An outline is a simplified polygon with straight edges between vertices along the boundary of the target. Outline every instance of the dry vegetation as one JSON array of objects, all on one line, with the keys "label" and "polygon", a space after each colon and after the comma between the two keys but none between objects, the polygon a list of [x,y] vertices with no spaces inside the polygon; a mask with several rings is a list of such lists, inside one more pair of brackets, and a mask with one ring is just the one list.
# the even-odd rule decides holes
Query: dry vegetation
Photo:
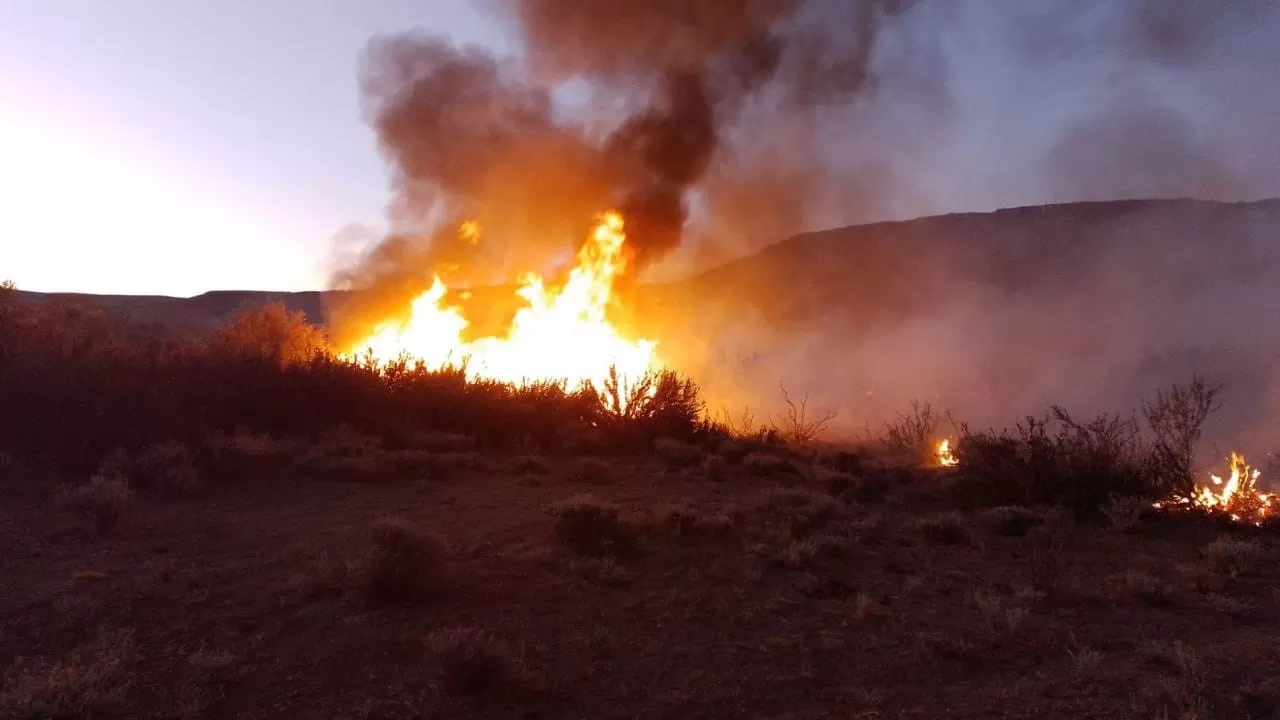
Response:
[{"label": "dry vegetation", "polygon": [[401,365],[384,372],[325,356],[314,329],[278,309],[241,322],[206,343],[139,345],[92,313],[54,306],[32,308],[0,296],[0,480],[0,718],[439,717],[696,717],[1271,718],[1280,715],[1280,662],[1265,626],[1280,608],[1280,546],[1272,529],[1151,513],[1151,500],[1186,484],[1199,427],[1216,406],[1216,389],[1200,381],[1168,390],[1142,408],[1141,422],[1109,417],[1082,422],[1063,410],[1008,431],[964,432],[956,442],[961,467],[942,469],[912,459],[931,444],[944,416],[919,405],[888,430],[877,450],[823,447],[809,433],[821,420],[802,398],[776,427],[740,432],[705,419],[694,385],[673,375],[653,376],[642,403],[623,403],[616,385],[601,394],[546,385],[519,389]]}]

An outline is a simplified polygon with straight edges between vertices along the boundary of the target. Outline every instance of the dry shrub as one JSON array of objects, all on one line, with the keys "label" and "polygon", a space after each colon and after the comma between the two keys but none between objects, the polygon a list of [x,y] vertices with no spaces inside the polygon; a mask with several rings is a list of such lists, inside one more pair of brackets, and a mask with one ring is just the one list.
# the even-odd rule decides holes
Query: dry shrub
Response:
[{"label": "dry shrub", "polygon": [[212,476],[222,482],[234,482],[263,472],[281,470],[288,460],[296,456],[299,448],[296,442],[277,438],[265,433],[254,433],[242,428],[232,433],[214,433],[204,439],[202,465],[206,470],[205,476]]},{"label": "dry shrub", "polygon": [[1201,437],[1203,425],[1209,416],[1222,407],[1218,397],[1221,390],[1221,385],[1211,386],[1197,375],[1186,385],[1174,385],[1158,392],[1155,399],[1142,404],[1143,415],[1154,438],[1148,452],[1149,472],[1160,478],[1168,489],[1186,495],[1194,491],[1195,484],[1193,466],[1196,446]]},{"label": "dry shrub", "polygon": [[1037,593],[1029,589],[1012,595],[1006,595],[984,590],[977,590],[972,593],[971,599],[990,631],[997,633],[1014,633],[1022,627],[1030,611],[1029,604],[1039,597]]},{"label": "dry shrub", "polygon": [[439,594],[444,589],[447,578],[447,555],[446,546],[442,539],[417,527],[403,518],[387,517],[375,521],[372,532],[373,547],[364,570],[365,587],[370,597],[378,601],[406,602],[429,599]]},{"label": "dry shrub", "polygon": [[726,533],[734,527],[738,520],[735,511],[722,509],[714,510],[702,509],[690,500],[686,499],[678,503],[659,506],[654,513],[655,520],[659,525],[667,527],[680,536],[715,535]]},{"label": "dry shrub", "polygon": [[883,502],[896,485],[900,485],[902,476],[899,471],[891,470],[879,470],[857,477],[851,489],[847,491],[847,496],[858,502],[867,503],[876,503]]},{"label": "dry shrub", "polygon": [[508,645],[490,634],[474,628],[455,627],[436,630],[423,640],[431,661],[435,666],[443,691],[454,694],[473,695],[500,692],[514,686],[517,680],[516,660]]},{"label": "dry shrub", "polygon": [[1159,392],[1155,401],[1144,403],[1143,414],[1151,441],[1145,440],[1137,420],[1104,414],[1087,423],[1076,422],[1064,408],[1054,406],[1048,419],[1029,418],[1012,431],[971,433],[965,427],[958,450],[961,469],[968,481],[967,488],[981,503],[997,504],[1060,505],[1071,509],[1079,518],[1102,518],[1114,497],[1140,498],[1150,501],[1189,491],[1193,483],[1190,466],[1204,420],[1218,408],[1218,389],[1195,377],[1190,384]]},{"label": "dry shrub", "polygon": [[1139,497],[1114,497],[1106,506],[1102,508],[1102,512],[1115,530],[1122,532],[1129,532],[1137,528],[1141,524],[1142,518],[1153,508],[1150,499]]},{"label": "dry shrub", "polygon": [[1096,517],[1114,495],[1155,497],[1155,488],[1149,484],[1139,452],[1139,438],[1136,424],[1116,416],[1104,415],[1087,424],[1076,423],[1063,408],[1053,408],[1053,421],[1029,418],[1012,432],[967,434],[959,445],[960,463],[968,483],[963,487],[981,502],[999,505],[1058,505],[1068,507],[1080,517]]},{"label": "dry shrub", "polygon": [[971,543],[973,539],[969,520],[957,512],[948,512],[917,519],[915,526],[918,532],[926,539],[937,544],[950,545],[959,545]]},{"label": "dry shrub", "polygon": [[1150,572],[1137,568],[1130,568],[1124,572],[1117,578],[1111,578],[1109,584],[1113,589],[1115,594],[1125,598],[1136,598],[1149,605],[1160,607],[1172,605],[1176,601],[1177,590],[1171,583],[1158,577]]},{"label": "dry shrub", "polygon": [[621,587],[626,585],[630,582],[630,578],[625,568],[613,558],[607,557],[573,557],[568,564],[570,570],[584,578],[600,582],[610,586]]},{"label": "dry shrub", "polygon": [[581,493],[553,505],[549,511],[556,517],[554,534],[561,543],[574,552],[590,556],[601,556],[624,551],[630,547],[630,539],[620,521],[618,509],[612,504],[587,493]]},{"label": "dry shrub", "polygon": [[702,462],[702,468],[705,478],[713,482],[722,482],[727,479],[729,471],[728,463],[723,455],[715,454],[710,454],[705,457]]},{"label": "dry shrub", "polygon": [[703,459],[703,450],[697,446],[684,441],[668,437],[662,437],[654,440],[654,451],[668,469],[682,469],[695,466]]},{"label": "dry shrub", "polygon": [[101,631],[94,640],[78,648],[62,659],[52,663],[25,663],[21,659],[5,670],[0,680],[0,718],[89,718],[118,716],[134,683],[132,676],[135,648],[132,630]]},{"label": "dry shrub", "polygon": [[621,449],[651,447],[656,439],[665,437],[691,441],[711,435],[715,427],[705,418],[705,406],[700,397],[699,388],[694,382],[671,371],[650,372],[629,382],[618,375],[613,367],[599,392],[588,383],[585,390],[596,402],[589,419],[615,447]]},{"label": "dry shrub", "polygon": [[847,451],[838,451],[821,455],[819,461],[821,465],[838,473],[856,476],[863,474],[864,468],[861,455],[855,452]]},{"label": "dry shrub", "polygon": [[167,441],[148,446],[137,453],[129,454],[119,448],[104,458],[98,469],[98,474],[107,477],[118,477],[126,479],[131,486],[141,491],[162,494],[189,494],[200,490],[202,486],[195,454],[187,444],[176,441]]},{"label": "dry shrub", "polygon": [[67,508],[93,524],[95,531],[101,535],[105,535],[115,528],[134,505],[135,496],[127,481],[119,477],[110,477],[95,474],[85,485],[60,489],[57,500],[60,506]]},{"label": "dry shrub", "polygon": [[404,440],[404,445],[409,449],[426,451],[432,453],[470,453],[476,449],[476,442],[474,437],[459,433],[414,430],[408,433]]},{"label": "dry shrub", "polygon": [[612,475],[612,468],[605,461],[595,458],[585,458],[576,463],[569,475],[569,479],[574,482],[591,485],[604,485],[610,482]]},{"label": "dry shrub", "polygon": [[980,516],[982,522],[989,527],[997,534],[1009,537],[1025,537],[1032,529],[1045,524],[1045,519],[1043,515],[1025,507],[1017,506],[1000,506],[983,511]]},{"label": "dry shrub", "polygon": [[910,413],[902,414],[894,421],[885,425],[884,432],[884,441],[887,446],[895,451],[910,455],[917,460],[931,458],[934,451],[934,444],[937,440],[940,426],[947,416],[936,412],[928,402],[923,404],[913,400]]},{"label": "dry shrub", "polygon": [[316,444],[295,458],[295,469],[309,476],[325,479],[371,482],[386,481],[397,479],[424,478],[446,481],[480,465],[480,456],[474,452],[436,452],[419,449],[385,449],[380,439],[339,430],[322,436]]},{"label": "dry shrub", "polygon": [[746,458],[760,447],[761,443],[741,438],[727,438],[715,445],[715,453],[725,459],[729,464],[736,465],[742,464]]},{"label": "dry shrub", "polygon": [[807,393],[797,401],[792,399],[783,385],[782,392],[786,410],[780,420],[771,423],[772,434],[789,444],[801,446],[810,444],[825,434],[828,424],[838,416],[834,411],[821,411],[815,414],[810,413],[808,406],[809,397]]},{"label": "dry shrub", "polygon": [[508,466],[509,472],[514,474],[529,475],[544,475],[550,472],[550,467],[546,460],[538,456],[532,455],[513,457]]},{"label": "dry shrub", "polygon": [[763,477],[789,474],[798,475],[798,469],[793,460],[780,454],[764,451],[757,451],[749,454],[743,459],[743,466],[754,474]]},{"label": "dry shrub", "polygon": [[751,507],[766,525],[787,528],[792,535],[800,537],[827,526],[837,519],[847,517],[848,509],[826,493],[802,488],[774,488],[754,497]]},{"label": "dry shrub", "polygon": [[1244,540],[1221,535],[1202,549],[1202,554],[1214,568],[1231,578],[1235,578],[1250,572],[1256,567],[1261,557],[1263,549],[1258,542],[1251,540]]}]

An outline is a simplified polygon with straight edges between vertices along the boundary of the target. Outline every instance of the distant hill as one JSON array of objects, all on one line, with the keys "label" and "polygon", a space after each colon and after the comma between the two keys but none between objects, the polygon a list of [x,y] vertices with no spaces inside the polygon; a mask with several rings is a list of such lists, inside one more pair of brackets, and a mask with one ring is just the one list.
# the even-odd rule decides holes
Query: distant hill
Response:
[{"label": "distant hill", "polygon": [[[811,390],[852,429],[883,420],[917,397],[946,406],[977,422],[1001,422],[1057,401],[1085,408],[1128,408],[1153,388],[1199,371],[1228,382],[1228,402],[1238,415],[1231,432],[1261,433],[1279,448],[1280,414],[1280,199],[1237,204],[1182,200],[1137,200],[1040,206],[872,224],[803,234],[680,282],[643,288],[638,297],[634,326],[659,340],[663,358],[696,376],[721,404],[766,406],[777,400],[779,380],[795,393]],[[326,293],[213,292],[187,299],[113,296],[60,296],[95,302],[123,319],[167,331],[202,332],[222,324],[245,308],[280,299],[321,324],[336,297]]]}]

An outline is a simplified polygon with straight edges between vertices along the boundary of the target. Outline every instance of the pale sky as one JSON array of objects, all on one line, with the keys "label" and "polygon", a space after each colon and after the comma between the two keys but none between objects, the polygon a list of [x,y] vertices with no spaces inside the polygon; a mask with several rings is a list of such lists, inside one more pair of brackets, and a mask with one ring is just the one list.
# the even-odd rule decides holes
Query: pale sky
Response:
[{"label": "pale sky", "polygon": [[505,46],[503,37],[467,0],[216,0],[0,0],[0,201],[0,276],[31,290],[190,295],[213,289],[317,289],[325,284],[325,262],[334,234],[349,223],[379,224],[388,196],[386,174],[372,131],[361,121],[357,83],[360,52],[374,34],[420,27],[446,32],[460,41]]}]

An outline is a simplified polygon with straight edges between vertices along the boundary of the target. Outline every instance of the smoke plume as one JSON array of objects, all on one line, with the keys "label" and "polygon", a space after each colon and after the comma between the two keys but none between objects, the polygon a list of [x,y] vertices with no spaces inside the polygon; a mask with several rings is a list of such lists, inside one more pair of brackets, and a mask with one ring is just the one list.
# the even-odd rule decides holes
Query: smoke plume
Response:
[{"label": "smoke plume", "polygon": [[[334,275],[336,286],[372,290],[342,309],[347,317],[402,304],[436,272],[462,283],[509,282],[518,271],[540,270],[571,251],[600,211],[617,207],[627,220],[632,274],[644,271],[680,245],[690,221],[691,203],[714,167],[728,166],[741,149],[741,128],[784,116],[803,116],[826,104],[846,101],[875,87],[870,63],[881,23],[906,9],[904,0],[837,1],[833,0],[628,0],[606,3],[583,0],[499,0],[500,17],[515,26],[526,50],[519,58],[500,58],[477,47],[459,47],[442,37],[411,32],[372,40],[361,68],[364,109],[393,175],[392,234]],[[574,90],[588,94],[581,111],[566,117],[556,98]],[[480,242],[460,237],[456,229],[466,219],[484,229]]]}]

